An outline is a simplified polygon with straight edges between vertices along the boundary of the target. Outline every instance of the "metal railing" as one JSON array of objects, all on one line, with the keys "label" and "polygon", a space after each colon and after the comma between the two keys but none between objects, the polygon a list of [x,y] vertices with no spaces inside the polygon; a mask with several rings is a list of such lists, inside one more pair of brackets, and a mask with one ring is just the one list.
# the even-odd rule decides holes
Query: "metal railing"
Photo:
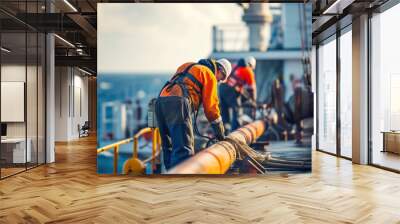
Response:
[{"label": "metal railing", "polygon": [[[141,130],[136,134],[135,134],[134,138],[133,155],[130,161],[135,160],[139,160],[138,156],[138,152],[139,146],[138,147],[139,142],[139,138],[143,135],[150,132],[152,133],[152,156],[142,161],[140,161],[144,164],[148,163],[151,159],[152,165],[152,170],[154,170],[156,166],[156,160],[160,152],[161,146],[161,140],[159,130],[158,128],[153,129],[151,128],[145,128]],[[129,159],[124,165],[124,174],[127,174],[128,170],[127,172],[126,170],[132,169],[132,167],[129,167]]]},{"label": "metal railing", "polygon": [[[127,161],[124,165],[123,173],[126,174],[125,171],[126,169],[130,168],[129,165],[131,160],[137,161],[141,164],[145,164],[151,161],[152,163],[152,170],[155,170],[155,165],[156,159],[160,152],[161,139],[160,138],[159,132],[157,128],[147,128],[142,129],[136,133],[133,137],[119,141],[115,143],[97,149],[97,154],[101,153],[106,151],[113,150],[114,155],[113,160],[113,169],[114,167],[113,173],[118,175],[118,168],[119,150],[121,145],[126,144],[133,142],[133,148],[132,146],[133,151],[132,158]],[[152,135],[152,156],[142,161],[138,160],[139,143],[139,139],[144,135],[149,133],[153,134]],[[128,166],[128,168],[125,167]]]},{"label": "metal railing", "polygon": [[213,52],[229,52],[248,51],[249,49],[248,33],[248,29],[245,25],[237,24],[225,24],[223,25],[217,25],[213,26],[212,34],[213,38]]}]

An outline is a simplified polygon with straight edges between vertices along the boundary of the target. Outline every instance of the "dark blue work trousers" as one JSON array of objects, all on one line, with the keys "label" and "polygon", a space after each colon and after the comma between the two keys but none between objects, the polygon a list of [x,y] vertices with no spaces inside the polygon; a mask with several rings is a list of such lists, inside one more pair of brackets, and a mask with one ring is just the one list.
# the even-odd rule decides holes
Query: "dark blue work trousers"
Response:
[{"label": "dark blue work trousers", "polygon": [[175,96],[168,96],[164,97],[159,97],[156,103],[156,114],[162,143],[163,157],[165,168],[168,170],[194,155],[194,141],[193,128],[191,116],[191,109],[189,100],[185,97]]}]

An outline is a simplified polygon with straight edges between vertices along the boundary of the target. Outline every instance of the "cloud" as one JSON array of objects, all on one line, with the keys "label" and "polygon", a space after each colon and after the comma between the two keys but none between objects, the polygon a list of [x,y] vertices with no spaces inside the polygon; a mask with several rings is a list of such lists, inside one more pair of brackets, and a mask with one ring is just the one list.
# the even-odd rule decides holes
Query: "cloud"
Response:
[{"label": "cloud", "polygon": [[211,32],[212,26],[216,24],[237,23],[241,23],[242,10],[238,5],[234,4],[128,4],[98,4],[98,68],[100,72],[172,72],[181,64],[188,61],[195,61],[200,58],[207,57],[211,52],[212,45],[211,38]]}]

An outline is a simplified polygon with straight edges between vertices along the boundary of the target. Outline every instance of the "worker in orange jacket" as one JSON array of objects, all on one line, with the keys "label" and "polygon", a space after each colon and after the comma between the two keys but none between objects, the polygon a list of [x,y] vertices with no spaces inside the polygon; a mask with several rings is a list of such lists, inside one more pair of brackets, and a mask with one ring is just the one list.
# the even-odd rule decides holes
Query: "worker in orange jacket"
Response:
[{"label": "worker in orange jacket", "polygon": [[255,76],[253,71],[256,66],[256,59],[253,57],[249,57],[240,59],[229,77],[225,83],[221,84],[219,90],[220,94],[221,110],[223,122],[226,126],[226,129],[232,131],[236,129],[241,126],[239,119],[241,113],[242,97],[246,98],[249,101],[254,105],[256,101],[257,95]]},{"label": "worker in orange jacket", "polygon": [[203,104],[204,112],[214,131],[215,137],[219,140],[224,140],[224,128],[219,107],[219,99],[217,93],[217,82],[226,80],[231,72],[231,65],[229,61],[225,59],[221,59],[216,61],[211,59],[203,59],[196,63],[189,62],[182,65],[178,68],[174,76],[166,84],[162,89],[156,103],[156,114],[162,143],[164,164],[167,170],[175,166],[181,162],[194,155],[194,143],[193,128],[191,114],[197,112],[201,104]]}]

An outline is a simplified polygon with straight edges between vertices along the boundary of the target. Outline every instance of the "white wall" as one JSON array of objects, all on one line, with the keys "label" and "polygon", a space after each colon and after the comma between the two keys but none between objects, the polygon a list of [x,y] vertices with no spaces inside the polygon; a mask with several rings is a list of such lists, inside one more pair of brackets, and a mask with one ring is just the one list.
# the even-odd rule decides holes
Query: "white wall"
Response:
[{"label": "white wall", "polygon": [[311,58],[311,66],[312,72],[311,70],[312,76],[312,88],[314,100],[314,107],[313,105],[314,111],[314,129],[312,139],[312,148],[313,150],[316,149],[316,133],[317,125],[316,121],[317,115],[317,110],[316,105],[317,101],[316,96],[317,89],[317,85],[316,81],[317,81],[316,77],[317,73],[316,68],[316,47],[314,46],[312,47]]},{"label": "white wall", "polygon": [[368,15],[362,15],[353,19],[352,28],[352,106],[352,162],[360,164],[368,164],[368,88],[368,34]]},{"label": "white wall", "polygon": [[[46,60],[45,58],[46,64],[46,75],[45,79],[46,85],[46,109],[45,107],[46,115],[46,128],[45,126],[46,132],[46,163],[55,162],[55,129],[56,131],[55,122],[55,90],[56,92],[55,83],[55,39],[53,33],[46,34]],[[46,0],[46,6],[50,12],[54,11],[54,5],[49,3],[51,2]]]},{"label": "white wall", "polygon": [[88,121],[88,78],[86,75],[85,77],[81,76],[82,72],[77,74],[77,70],[75,70],[74,81],[73,86],[74,84],[73,100],[74,98],[74,107],[71,109],[73,110],[71,123],[72,131],[71,129],[71,134],[75,139],[79,135],[77,126],[79,125],[77,124],[83,125],[85,121]]},{"label": "white wall", "polygon": [[[10,81],[26,82],[25,77],[26,73],[26,69],[27,69],[29,81],[29,86],[36,86],[36,80],[31,80],[31,74],[36,74],[36,67],[32,66],[25,67],[25,65],[11,64],[1,65],[1,81],[5,82]],[[7,122],[7,133],[8,137],[25,137],[25,122]],[[36,108],[36,87],[34,88],[27,88],[27,106],[31,108],[33,107]],[[33,121],[36,125],[36,117],[36,113],[28,113],[27,115],[28,123]],[[31,125],[28,125],[28,129],[32,126],[36,131],[36,126],[34,128],[32,123]],[[0,109],[4,110],[7,108],[2,108]],[[27,111],[30,112],[30,110]],[[28,132],[29,135],[29,129]]]},{"label": "white wall", "polygon": [[[12,138],[25,138],[25,134],[29,140],[32,153],[32,162],[36,162],[37,157],[40,163],[44,162],[44,150],[45,145],[44,138],[45,131],[44,130],[45,121],[43,109],[44,110],[44,78],[41,66],[37,67],[35,66],[16,63],[10,64],[2,64],[1,69],[1,82],[24,82],[26,85],[26,105],[22,109],[24,114],[26,111],[26,121],[22,122],[6,122],[7,126],[7,137]],[[1,110],[7,110],[10,108],[1,108]],[[36,156],[38,152],[40,156]],[[7,97],[6,95],[1,97]]]},{"label": "white wall", "polygon": [[78,125],[83,125],[88,119],[88,77],[84,76],[84,74],[75,68],[69,67],[56,67],[56,78],[55,109],[55,124],[56,126],[55,141],[67,141],[79,138]]},{"label": "white wall", "polygon": [[[19,65],[16,64],[12,65],[2,65],[1,68],[1,81],[18,81],[25,82],[25,73],[26,75],[25,68],[26,70],[25,65]],[[10,123],[7,123],[7,137],[25,137],[25,123],[23,122],[14,122]],[[7,109],[5,108],[1,108],[1,110]]]},{"label": "white wall", "polygon": [[55,72],[55,141],[64,141],[68,140],[68,125],[69,109],[69,86],[70,82],[69,69],[66,67],[56,67]]}]

